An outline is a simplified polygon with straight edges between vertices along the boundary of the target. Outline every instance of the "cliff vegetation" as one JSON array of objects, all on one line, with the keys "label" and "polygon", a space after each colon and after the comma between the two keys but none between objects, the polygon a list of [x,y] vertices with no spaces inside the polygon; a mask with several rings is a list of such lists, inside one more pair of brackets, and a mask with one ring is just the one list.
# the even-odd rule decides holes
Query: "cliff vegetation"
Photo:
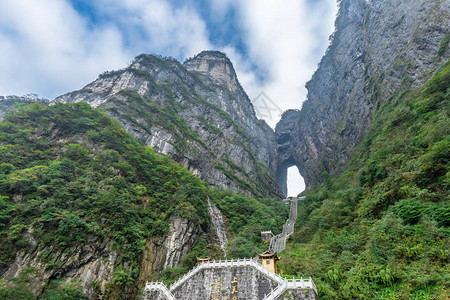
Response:
[{"label": "cliff vegetation", "polygon": [[[248,238],[245,245],[241,245],[236,238],[230,242],[230,256],[253,256],[254,252],[262,250],[258,231],[262,228],[281,228],[287,211],[278,201],[267,199],[254,199],[240,196],[232,192],[214,189],[167,156],[158,154],[128,134],[120,123],[86,103],[60,104],[45,106],[36,103],[8,114],[0,125],[0,271],[4,279],[0,283],[0,299],[33,299],[37,294],[43,299],[81,299],[86,291],[93,297],[101,291],[100,282],[91,281],[80,283],[80,277],[69,275],[83,266],[83,254],[90,251],[110,251],[102,257],[105,263],[114,252],[113,273],[102,296],[112,299],[133,296],[141,286],[137,281],[140,274],[147,241],[152,237],[164,236],[168,230],[171,217],[179,217],[202,229],[202,237],[194,236],[195,245],[183,259],[178,269],[170,268],[163,273],[163,279],[172,280],[190,268],[196,263],[196,256],[217,255],[216,247],[208,236],[209,217],[206,200],[207,196],[220,207],[228,221],[232,236]],[[27,265],[17,278],[5,278],[5,273],[19,257],[38,255],[32,259],[40,264]],[[38,279],[37,287],[29,282]]]},{"label": "cliff vegetation", "polygon": [[400,93],[392,102],[385,102],[375,112],[373,120],[362,144],[356,148],[344,173],[339,176],[331,176],[326,173],[322,174],[324,182],[308,192],[305,202],[300,204],[298,221],[293,239],[284,253],[280,264],[285,274],[300,276],[312,276],[318,288],[321,299],[447,299],[450,292],[449,264],[450,260],[450,201],[449,197],[450,163],[450,65],[448,61],[435,76],[419,89]]}]

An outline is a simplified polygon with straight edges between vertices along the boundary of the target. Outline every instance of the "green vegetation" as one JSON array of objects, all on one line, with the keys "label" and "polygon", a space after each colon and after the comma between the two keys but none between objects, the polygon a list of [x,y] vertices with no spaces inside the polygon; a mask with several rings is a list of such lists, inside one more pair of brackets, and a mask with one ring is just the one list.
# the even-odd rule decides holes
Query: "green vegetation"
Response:
[{"label": "green vegetation", "polygon": [[437,56],[441,56],[447,51],[449,42],[450,42],[450,35],[448,32],[442,39],[439,46],[437,54],[439,55]]},{"label": "green vegetation", "polygon": [[[39,246],[42,250],[51,244],[66,253],[75,245],[87,242],[89,234],[112,240],[115,248],[129,266],[127,270],[133,280],[137,274],[146,239],[151,235],[163,235],[168,228],[168,218],[172,215],[180,215],[200,224],[208,223],[207,207],[204,200],[207,193],[207,185],[167,157],[155,154],[150,148],[146,148],[130,137],[118,123],[86,104],[81,103],[70,105],[55,105],[47,108],[36,104],[9,116],[0,126],[0,161],[9,163],[2,163],[0,170],[0,194],[7,197],[0,200],[1,240],[0,260],[3,266],[12,261],[18,250],[28,247],[29,241],[24,235],[27,231],[40,241]],[[50,260],[49,264],[59,264]],[[43,256],[44,261],[51,259]]]},{"label": "green vegetation", "polygon": [[332,177],[324,173],[324,183],[309,191],[306,200],[299,204],[299,215],[293,240],[288,246],[280,263],[284,273],[299,276],[312,276],[318,288],[321,299],[447,299],[450,292],[449,262],[450,258],[450,201],[449,197],[450,159],[450,63],[447,63],[437,74],[419,90],[400,94],[393,102],[383,104],[375,113],[373,122],[360,147],[355,150],[352,160],[343,175]]},{"label": "green vegetation", "polygon": [[223,132],[218,128],[210,124],[206,118],[202,116],[197,116],[197,118],[200,122],[204,124],[209,131],[214,133],[218,135],[222,135],[223,137]]},{"label": "green vegetation", "polygon": [[[212,188],[173,161],[170,157],[157,154],[134,139],[124,130],[121,124],[86,103],[45,105],[34,104],[10,114],[0,124],[0,271],[4,271],[13,260],[18,252],[27,248],[32,242],[31,237],[38,242],[39,258],[47,269],[58,269],[63,262],[53,259],[55,252],[71,254],[77,246],[107,242],[122,258],[115,267],[113,281],[108,288],[111,298],[118,297],[135,284],[140,271],[142,256],[147,239],[152,236],[161,236],[168,231],[170,216],[180,216],[200,226],[206,232],[209,219],[206,201],[207,197],[219,205],[228,219],[234,235],[239,236],[238,231],[252,238],[245,246],[232,241],[229,246],[237,253],[251,249],[260,249],[259,232],[254,229],[260,227],[281,228],[286,216],[275,214],[283,204],[269,199],[256,200]],[[164,270],[161,279],[172,280],[193,266],[197,256],[220,256],[221,252],[204,239],[199,239],[193,250],[183,258],[181,266]],[[64,285],[55,278],[45,289],[42,299],[78,299],[79,288],[75,285]],[[0,282],[0,294],[3,298],[12,299],[33,297],[26,288],[29,272],[25,272],[9,287]]]},{"label": "green vegetation", "polygon": [[289,207],[278,200],[268,198],[260,199],[254,199],[235,194],[228,191],[216,191],[216,204],[228,220],[228,225],[230,230],[235,236],[230,243],[227,258],[235,258],[254,257],[256,252],[262,253],[267,250],[268,244],[262,243],[261,240],[260,232],[265,230],[282,231],[282,227],[288,216]]},{"label": "green vegetation", "polygon": [[[0,299],[9,300],[25,300],[29,299],[32,300],[36,298],[32,293],[28,291],[27,287],[31,282],[34,275],[35,269],[28,267],[16,278],[12,279],[15,288],[11,288],[7,286],[4,280],[0,280]],[[54,280],[45,289],[39,299],[48,300],[76,300],[89,299],[86,295],[81,292],[81,288],[79,284],[75,282],[67,283],[56,280]]]}]

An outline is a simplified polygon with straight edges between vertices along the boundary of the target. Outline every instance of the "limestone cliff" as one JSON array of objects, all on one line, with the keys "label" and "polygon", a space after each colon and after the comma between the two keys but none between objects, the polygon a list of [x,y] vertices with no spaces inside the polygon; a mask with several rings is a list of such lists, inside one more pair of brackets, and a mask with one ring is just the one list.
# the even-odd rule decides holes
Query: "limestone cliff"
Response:
[{"label": "limestone cliff", "polygon": [[401,0],[343,0],[339,2],[340,7],[331,44],[311,80],[307,83],[308,97],[300,112],[289,112],[284,114],[276,129],[276,133],[279,152],[278,173],[279,182],[283,185],[287,166],[296,165],[305,179],[306,186],[311,187],[321,181],[321,173],[325,171],[332,173],[339,172],[349,159],[353,148],[360,143],[371,120],[374,109],[384,102],[392,100],[397,93],[412,86],[417,87],[424,83],[439,66],[449,58],[448,42],[450,5],[446,0],[419,0],[415,1]]},{"label": "limestone cliff", "polygon": [[276,161],[276,152],[274,132],[265,122],[257,119],[252,104],[239,83],[232,64],[223,53],[212,51],[205,51],[181,64],[176,60],[147,55],[139,55],[127,69],[101,74],[98,79],[80,90],[63,95],[55,99],[56,102],[88,102],[93,106],[107,109],[110,115],[123,123],[127,131],[158,152],[171,155],[179,163],[201,178],[213,185],[237,191],[241,191],[249,195],[281,197],[281,193],[275,179]]},{"label": "limestone cliff", "polygon": [[[130,273],[131,268],[114,249],[113,243],[109,240],[102,240],[92,235],[87,243],[75,247],[68,252],[63,251],[52,246],[38,248],[39,241],[34,239],[32,229],[26,235],[30,246],[16,254],[14,261],[5,268],[0,269],[1,278],[9,281],[27,273],[27,289],[35,295],[41,295],[52,280],[60,280],[68,283],[74,280],[80,282],[82,291],[92,299],[105,299],[111,297],[107,293],[108,287],[114,280],[115,269],[120,266]],[[150,273],[162,271],[165,267],[174,267],[180,263],[180,259],[190,251],[200,236],[205,234],[200,226],[194,224],[188,220],[178,217],[171,217],[169,224],[169,231],[162,237],[150,237],[146,243],[136,284],[136,288],[142,288]],[[126,291],[128,299],[137,294],[137,289],[130,289]]]}]

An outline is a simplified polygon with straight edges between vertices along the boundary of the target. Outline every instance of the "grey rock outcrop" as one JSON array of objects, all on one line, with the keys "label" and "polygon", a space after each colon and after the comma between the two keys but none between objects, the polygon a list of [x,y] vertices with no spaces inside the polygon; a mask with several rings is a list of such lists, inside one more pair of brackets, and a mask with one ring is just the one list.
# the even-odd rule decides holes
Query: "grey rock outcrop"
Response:
[{"label": "grey rock outcrop", "polygon": [[35,295],[39,295],[50,281],[56,279],[69,282],[76,278],[80,281],[82,290],[92,298],[102,295],[105,292],[107,284],[111,282],[113,277],[115,265],[120,262],[120,258],[115,251],[111,249],[111,244],[107,241],[102,241],[98,240],[94,237],[85,245],[80,245],[75,247],[68,253],[64,253],[60,250],[49,247],[39,249],[31,234],[27,234],[30,240],[30,244],[29,248],[17,254],[14,262],[10,264],[5,273],[2,274],[2,278],[8,281],[19,276],[26,270],[28,277],[27,289]]},{"label": "grey rock outcrop", "polygon": [[223,52],[205,51],[181,64],[176,60],[147,55],[139,55],[127,69],[101,74],[97,80],[80,90],[63,95],[55,99],[56,102],[86,102],[96,107],[107,109],[110,115],[123,123],[126,130],[156,151],[165,154],[170,154],[179,163],[201,178],[213,185],[245,193],[249,195],[282,197],[281,192],[276,182],[275,173],[277,161],[274,132],[265,122],[257,119],[252,104],[239,83],[232,64]]},{"label": "grey rock outcrop", "polygon": [[308,97],[300,112],[291,111],[284,114],[276,129],[279,156],[277,177],[279,182],[283,184],[287,167],[294,165],[298,167],[308,188],[321,182],[321,173],[325,171],[332,174],[340,171],[350,158],[353,148],[361,142],[370,123],[373,111],[381,104],[394,98],[397,93],[405,89],[422,85],[438,67],[442,65],[449,57],[448,45],[444,45],[445,36],[449,34],[450,6],[448,0],[419,0],[415,1],[401,0],[342,0],[331,44],[311,80],[307,83]]},{"label": "grey rock outcrop", "polygon": [[190,251],[194,247],[197,240],[201,235],[207,235],[202,230],[202,228],[185,219],[178,217],[172,217],[169,222],[169,229],[167,234],[162,237],[151,237],[147,242],[143,254],[138,281],[138,286],[142,286],[145,282],[147,277],[150,273],[163,271],[162,270],[167,267],[174,267],[180,263],[180,259]]},{"label": "grey rock outcrop", "polygon": [[210,220],[211,226],[215,234],[216,243],[219,245],[223,252],[223,254],[225,257],[227,252],[226,245],[228,242],[228,236],[227,227],[223,216],[221,212],[215,204],[211,202],[209,198],[207,198],[208,210],[210,216]]}]

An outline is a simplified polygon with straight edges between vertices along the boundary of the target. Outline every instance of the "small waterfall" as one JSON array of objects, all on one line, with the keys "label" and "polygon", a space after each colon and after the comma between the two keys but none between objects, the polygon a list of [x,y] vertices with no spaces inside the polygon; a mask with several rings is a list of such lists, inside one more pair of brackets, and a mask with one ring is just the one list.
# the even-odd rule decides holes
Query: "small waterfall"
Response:
[{"label": "small waterfall", "polygon": [[215,204],[210,201],[209,197],[207,197],[208,211],[209,211],[210,219],[212,225],[215,231],[220,247],[223,251],[224,252],[224,256],[226,256],[226,249],[225,245],[228,241],[226,233],[226,226],[222,215],[220,211]]}]

